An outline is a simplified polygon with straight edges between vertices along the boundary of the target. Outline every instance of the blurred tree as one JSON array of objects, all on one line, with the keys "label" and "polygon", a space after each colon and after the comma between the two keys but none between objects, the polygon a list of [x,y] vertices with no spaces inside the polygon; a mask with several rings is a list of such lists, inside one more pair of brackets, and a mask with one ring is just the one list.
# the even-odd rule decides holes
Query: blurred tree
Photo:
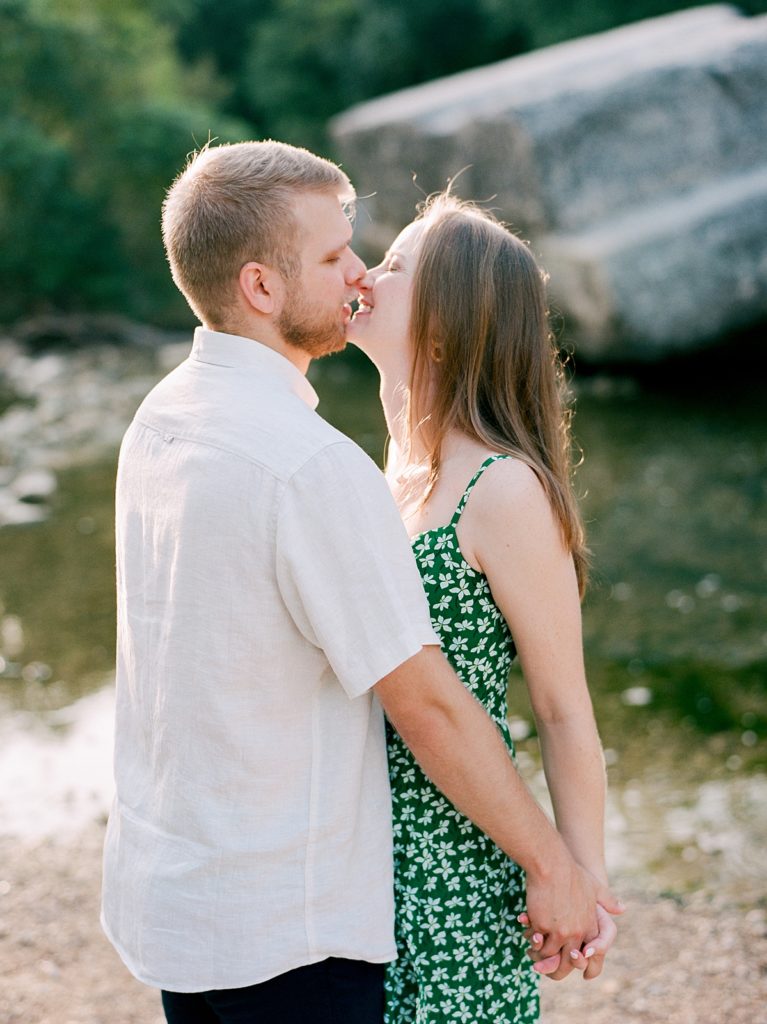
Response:
[{"label": "blurred tree", "polygon": [[669,13],[673,11],[700,5],[700,0],[624,0],[620,5],[607,0],[515,0],[515,5],[529,30],[531,46],[537,48],[580,36],[600,32],[624,24]]},{"label": "blurred tree", "polygon": [[249,129],[215,113],[211,105],[219,96],[217,82],[204,68],[184,69],[175,53],[172,34],[136,6],[113,6],[109,0],[90,0],[87,8],[76,0],[0,0],[0,271],[4,285],[0,291],[0,318],[7,319],[42,308],[110,307],[140,315],[178,316],[182,306],[169,280],[159,233],[159,211],[164,191],[196,145],[207,140],[211,130],[228,139],[247,137]]},{"label": "blurred tree", "polygon": [[149,0],[157,9],[157,17],[174,28],[179,52],[184,60],[191,63],[210,62],[220,81],[227,83],[228,93],[221,108],[229,114],[258,122],[256,110],[243,89],[243,64],[247,56],[251,37],[259,23],[272,15],[273,0],[177,0]]},{"label": "blurred tree", "polygon": [[66,310],[88,305],[121,307],[126,303],[128,269],[117,229],[95,197],[88,196],[78,187],[73,158],[65,145],[48,136],[28,120],[6,115],[0,119],[0,149],[3,153],[0,186],[0,317],[11,318],[49,304]]},{"label": "blurred tree", "polygon": [[527,35],[513,8],[497,0],[316,0],[310,5],[300,0],[272,0],[270,13],[255,20],[249,49],[241,63],[241,92],[248,100],[247,114],[272,135],[325,151],[328,147],[324,123],[330,115],[350,105],[376,95],[517,53],[527,48]]}]

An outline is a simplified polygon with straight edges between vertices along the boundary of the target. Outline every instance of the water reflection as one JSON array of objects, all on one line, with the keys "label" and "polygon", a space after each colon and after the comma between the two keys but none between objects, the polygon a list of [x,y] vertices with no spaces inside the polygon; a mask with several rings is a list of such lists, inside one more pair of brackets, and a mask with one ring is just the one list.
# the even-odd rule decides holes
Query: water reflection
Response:
[{"label": "water reflection", "polygon": [[112,769],[112,742],[114,707],[113,687],[108,685],[59,710],[36,713],[6,710],[0,719],[0,834],[34,839],[75,834],[89,823],[105,815],[113,792]]},{"label": "water reflection", "polygon": [[[607,853],[610,872],[624,887],[641,886],[642,894],[668,892],[686,893],[698,889],[716,890],[720,897],[728,896],[743,907],[764,895],[763,847],[767,837],[767,775],[726,779],[711,779],[698,786],[650,773],[611,789],[607,810]],[[105,818],[112,796],[112,729],[115,690],[108,684],[61,710],[42,713],[8,712],[0,719],[0,834],[35,840],[50,836],[67,838],[91,822]],[[545,785],[536,756],[522,750],[519,764],[541,802],[547,804]]]}]

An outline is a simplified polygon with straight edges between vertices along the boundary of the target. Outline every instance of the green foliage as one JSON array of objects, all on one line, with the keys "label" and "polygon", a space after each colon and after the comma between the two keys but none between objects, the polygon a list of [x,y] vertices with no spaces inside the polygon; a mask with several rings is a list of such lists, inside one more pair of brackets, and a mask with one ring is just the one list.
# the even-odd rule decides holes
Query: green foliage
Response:
[{"label": "green foliage", "polygon": [[7,320],[43,308],[114,308],[140,315],[178,315],[181,305],[169,281],[159,233],[159,210],[165,188],[183,164],[187,153],[214,131],[226,138],[245,138],[249,130],[205,105],[202,96],[218,97],[215,82],[207,75],[184,69],[174,50],[172,34],[140,10],[90,2],[87,7],[72,0],[4,0],[0,5],[0,190],[0,318]]},{"label": "green foliage", "polygon": [[88,303],[121,305],[124,300],[123,283],[127,270],[120,247],[117,231],[95,198],[83,193],[77,185],[73,158],[63,143],[47,136],[29,121],[6,115],[0,123],[0,146],[3,152],[3,172],[0,197],[0,275],[3,285],[0,295],[0,316],[9,317],[47,301],[65,309]]},{"label": "green foliage", "polygon": [[239,75],[240,97],[248,104],[246,112],[270,134],[327,151],[324,124],[328,117],[348,106],[374,96],[521,52],[528,44],[527,34],[512,7],[490,0],[322,0],[309,5],[300,0],[273,0],[271,13],[256,21]]}]

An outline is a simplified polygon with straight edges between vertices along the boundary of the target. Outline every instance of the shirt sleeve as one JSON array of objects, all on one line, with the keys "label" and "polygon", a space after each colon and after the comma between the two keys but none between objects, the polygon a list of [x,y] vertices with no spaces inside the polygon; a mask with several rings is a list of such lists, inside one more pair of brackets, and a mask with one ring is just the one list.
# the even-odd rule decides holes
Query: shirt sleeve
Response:
[{"label": "shirt sleeve", "polygon": [[279,509],[276,533],[276,567],[279,589],[291,616],[306,640],[323,650],[335,674],[350,698],[360,695],[426,645],[441,643],[432,627],[427,602],[408,536],[384,477],[369,457],[350,441],[330,445],[309,460],[288,480]]}]

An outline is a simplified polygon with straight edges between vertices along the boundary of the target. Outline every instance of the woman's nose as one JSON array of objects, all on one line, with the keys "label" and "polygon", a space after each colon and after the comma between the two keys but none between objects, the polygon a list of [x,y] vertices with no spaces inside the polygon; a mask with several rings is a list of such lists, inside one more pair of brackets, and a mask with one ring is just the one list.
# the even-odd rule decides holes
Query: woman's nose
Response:
[{"label": "woman's nose", "polygon": [[379,264],[371,268],[368,268],[358,286],[361,291],[371,291],[383,270],[383,264]]},{"label": "woman's nose", "polygon": [[360,291],[368,291],[372,290],[375,278],[371,270],[368,269],[358,283],[358,287]]}]

